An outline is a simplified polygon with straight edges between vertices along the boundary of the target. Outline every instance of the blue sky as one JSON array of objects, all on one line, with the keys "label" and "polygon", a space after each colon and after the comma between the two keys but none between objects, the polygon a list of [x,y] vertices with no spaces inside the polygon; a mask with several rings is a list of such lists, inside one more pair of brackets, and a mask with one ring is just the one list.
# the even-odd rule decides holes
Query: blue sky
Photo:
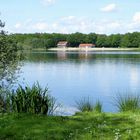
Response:
[{"label": "blue sky", "polygon": [[0,18],[7,23],[5,29],[12,33],[31,33],[38,32],[43,33],[45,32],[50,33],[54,32],[61,33],[71,33],[76,32],[89,33],[91,32],[108,34],[117,33],[124,33],[129,32],[140,31],[140,0],[0,0],[0,14],[1,12]]}]

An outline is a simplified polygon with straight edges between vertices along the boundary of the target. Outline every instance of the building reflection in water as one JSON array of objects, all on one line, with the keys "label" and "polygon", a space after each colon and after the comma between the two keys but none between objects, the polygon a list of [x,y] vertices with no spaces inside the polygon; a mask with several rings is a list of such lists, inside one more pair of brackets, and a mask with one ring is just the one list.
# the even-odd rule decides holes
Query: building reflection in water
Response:
[{"label": "building reflection in water", "polygon": [[66,51],[57,51],[57,57],[58,59],[63,60],[67,59],[67,55]]},{"label": "building reflection in water", "polygon": [[93,58],[93,54],[86,51],[84,52],[79,52],[79,59],[88,59]]}]

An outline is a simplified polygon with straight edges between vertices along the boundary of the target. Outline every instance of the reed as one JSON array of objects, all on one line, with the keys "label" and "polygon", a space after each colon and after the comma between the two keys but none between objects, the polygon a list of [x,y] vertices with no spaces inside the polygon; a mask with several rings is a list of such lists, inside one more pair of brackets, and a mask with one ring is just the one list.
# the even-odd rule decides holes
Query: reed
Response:
[{"label": "reed", "polygon": [[89,96],[88,98],[85,97],[83,98],[78,101],[76,101],[76,108],[81,112],[87,112],[85,111],[89,112],[93,111],[94,107],[94,106],[90,99],[89,100]]},{"label": "reed", "polygon": [[126,94],[124,95],[118,94],[115,99],[115,105],[117,108],[119,112],[121,112],[132,111],[132,112],[136,111],[140,109],[140,99],[139,95],[130,94]]},{"label": "reed", "polygon": [[95,103],[94,107],[94,111],[100,113],[102,112],[102,104],[99,100]]},{"label": "reed", "polygon": [[49,96],[49,91],[47,87],[43,89],[41,87],[38,82],[35,85],[34,83],[32,87],[26,86],[24,89],[20,84],[16,91],[11,92],[7,94],[6,95],[5,97],[1,96],[0,97],[0,102],[1,106],[5,109],[0,109],[2,110],[6,110],[4,111],[9,112],[26,113],[39,114],[50,115],[50,114],[52,115],[57,108],[58,106],[56,104],[56,99],[50,95]]}]

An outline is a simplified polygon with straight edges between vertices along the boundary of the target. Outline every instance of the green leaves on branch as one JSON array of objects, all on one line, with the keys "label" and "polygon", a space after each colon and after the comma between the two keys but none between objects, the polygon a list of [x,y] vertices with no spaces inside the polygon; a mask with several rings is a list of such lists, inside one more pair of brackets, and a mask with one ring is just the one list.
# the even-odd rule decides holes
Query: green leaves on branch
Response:
[{"label": "green leaves on branch", "polygon": [[[11,36],[6,35],[4,31],[2,29],[0,32],[0,88],[7,84],[7,85],[12,83],[12,82],[14,78],[14,74],[17,69],[18,69],[18,65],[19,59],[20,61],[22,57],[21,54],[13,37]],[[0,20],[0,28],[3,28],[5,24]]]}]

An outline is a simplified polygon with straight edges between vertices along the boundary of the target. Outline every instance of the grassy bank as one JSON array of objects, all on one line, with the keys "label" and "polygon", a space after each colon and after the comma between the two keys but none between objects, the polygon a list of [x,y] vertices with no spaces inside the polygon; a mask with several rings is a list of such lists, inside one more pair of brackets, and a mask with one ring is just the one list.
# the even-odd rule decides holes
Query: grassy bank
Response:
[{"label": "grassy bank", "polygon": [[92,112],[88,113],[84,112],[86,113],[80,113],[74,116],[65,117],[57,116],[48,116],[38,115],[16,114],[1,114],[0,117],[0,139],[3,140],[37,140],[94,140],[117,140],[121,139],[125,140],[126,139],[128,140],[139,139],[140,133],[140,114],[138,113],[118,113],[114,114],[106,113],[100,113],[100,114]]},{"label": "grassy bank", "polygon": [[53,116],[55,110],[58,106],[55,101],[53,97],[48,94],[48,89],[47,87],[42,90],[41,86],[37,83],[30,87],[26,86],[24,89],[21,85],[16,89],[18,90],[11,92],[7,91],[5,95],[2,91],[0,97],[0,140],[94,140],[121,140],[119,139],[126,140],[135,140],[139,139],[140,133],[140,99],[139,95],[135,95],[131,93],[128,93],[124,95],[118,94],[114,99],[114,104],[117,108],[120,113],[104,113],[102,109],[102,103],[99,101],[93,103],[91,99],[88,97],[81,98],[80,100],[76,101],[76,108],[80,111],[72,116]]}]

